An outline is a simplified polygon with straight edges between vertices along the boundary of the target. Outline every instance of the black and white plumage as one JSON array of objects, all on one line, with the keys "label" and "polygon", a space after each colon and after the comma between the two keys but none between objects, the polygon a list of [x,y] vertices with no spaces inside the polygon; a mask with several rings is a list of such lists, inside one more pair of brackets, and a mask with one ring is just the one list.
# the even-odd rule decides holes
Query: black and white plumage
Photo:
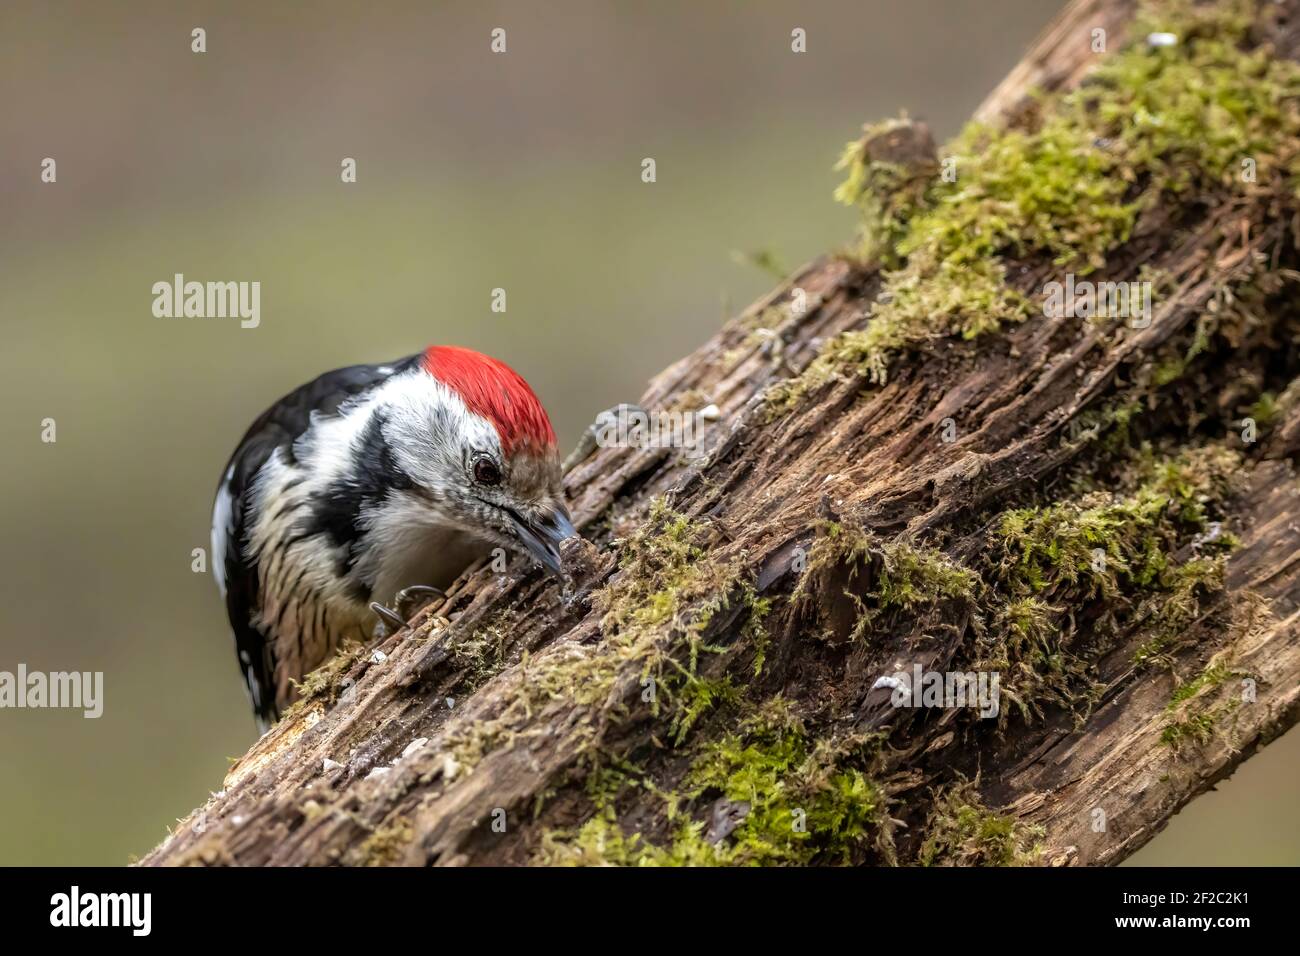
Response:
[{"label": "black and white plumage", "polygon": [[387,365],[359,365],[328,372],[278,401],[253,423],[233,454],[219,484],[213,508],[212,567],[235,634],[238,657],[260,726],[265,729],[295,697],[294,685],[348,639],[366,640],[376,623],[370,603],[390,604],[399,590],[415,585],[445,587],[469,564],[498,545],[528,554],[558,573],[558,542],[574,532],[562,499],[554,433],[542,406],[524,380],[502,363],[466,349],[435,347]]}]

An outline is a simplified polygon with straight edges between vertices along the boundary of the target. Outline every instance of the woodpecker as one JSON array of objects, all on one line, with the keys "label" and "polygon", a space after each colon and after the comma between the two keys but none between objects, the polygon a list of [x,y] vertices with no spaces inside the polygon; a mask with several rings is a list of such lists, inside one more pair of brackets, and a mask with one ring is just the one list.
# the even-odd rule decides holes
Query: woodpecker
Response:
[{"label": "woodpecker", "polygon": [[463,347],[437,346],[388,364],[353,366],[327,372],[277,401],[252,424],[231,457],[219,483],[213,507],[211,566],[235,636],[238,657],[260,729],[265,732],[297,695],[294,683],[321,664],[347,639],[364,640],[377,629],[398,629],[410,618],[401,609],[439,592],[472,562],[499,546],[527,555],[558,576],[562,571],[558,543],[575,533],[563,497],[555,434],[545,409],[524,379],[504,363]]}]

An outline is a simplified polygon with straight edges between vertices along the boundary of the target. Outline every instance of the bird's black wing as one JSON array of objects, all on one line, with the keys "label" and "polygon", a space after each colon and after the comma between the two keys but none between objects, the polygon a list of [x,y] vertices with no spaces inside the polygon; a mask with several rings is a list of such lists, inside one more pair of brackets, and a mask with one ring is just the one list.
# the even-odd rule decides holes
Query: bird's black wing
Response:
[{"label": "bird's black wing", "polygon": [[254,522],[250,509],[252,487],[260,470],[278,449],[282,449],[288,463],[293,464],[293,443],[309,429],[313,415],[333,415],[344,402],[376,386],[392,375],[407,370],[420,359],[418,354],[392,363],[353,366],[327,372],[278,400],[253,423],[230,458],[217,490],[213,511],[213,572],[224,595],[240,664],[259,724],[264,730],[279,717],[275,688],[274,662],[269,641],[252,623],[260,606],[258,567],[250,556],[248,546]]}]

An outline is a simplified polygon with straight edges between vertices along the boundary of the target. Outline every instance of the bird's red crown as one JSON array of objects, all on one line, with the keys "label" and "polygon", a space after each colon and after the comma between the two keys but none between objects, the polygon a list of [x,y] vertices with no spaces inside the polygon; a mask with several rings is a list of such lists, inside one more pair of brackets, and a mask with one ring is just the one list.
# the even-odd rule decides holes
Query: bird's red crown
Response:
[{"label": "bird's red crown", "polygon": [[504,453],[508,456],[520,449],[539,454],[554,450],[556,437],[545,409],[527,382],[505,363],[470,349],[451,346],[432,346],[424,351],[423,366],[428,373],[458,394],[470,410],[491,422],[497,430]]}]

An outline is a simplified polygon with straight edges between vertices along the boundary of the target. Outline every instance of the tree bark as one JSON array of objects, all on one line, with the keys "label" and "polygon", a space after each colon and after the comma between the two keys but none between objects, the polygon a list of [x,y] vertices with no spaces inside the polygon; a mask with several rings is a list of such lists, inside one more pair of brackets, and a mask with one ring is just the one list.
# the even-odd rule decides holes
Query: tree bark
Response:
[{"label": "tree bark", "polygon": [[[893,267],[843,254],[811,263],[652,382],[639,403],[651,412],[717,409],[701,419],[700,447],[602,447],[565,478],[582,540],[566,546],[573,579],[564,586],[517,561],[504,575],[476,566],[405,631],[345,653],[308,681],[302,702],[233,766],[221,791],[183,821],[143,864],[902,863],[1116,864],[1143,844],[1175,813],[1300,717],[1300,489],[1293,466],[1300,447],[1298,312],[1291,295],[1296,243],[1295,191],[1225,186],[1166,191],[1106,253],[1099,275],[1118,281],[1161,277],[1149,326],[1040,314],[973,337],[930,335],[897,349],[884,379],[850,363],[809,378],[842,332],[869,328],[897,280]],[[1083,84],[1104,56],[1093,51],[1094,28],[1117,50],[1136,13],[1131,0],[1075,0],[976,114],[998,128],[1035,130],[1057,94]],[[999,673],[1004,696],[995,719],[962,706],[898,707],[885,677],[917,667],[931,673]],[[1250,6],[1249,44],[1288,61],[1300,51],[1295,2]],[[1033,246],[1000,252],[1009,286],[1032,298],[1065,270]],[[903,122],[883,148],[910,144],[927,164],[924,129]],[[801,381],[793,402],[774,403],[774,388]]]}]

